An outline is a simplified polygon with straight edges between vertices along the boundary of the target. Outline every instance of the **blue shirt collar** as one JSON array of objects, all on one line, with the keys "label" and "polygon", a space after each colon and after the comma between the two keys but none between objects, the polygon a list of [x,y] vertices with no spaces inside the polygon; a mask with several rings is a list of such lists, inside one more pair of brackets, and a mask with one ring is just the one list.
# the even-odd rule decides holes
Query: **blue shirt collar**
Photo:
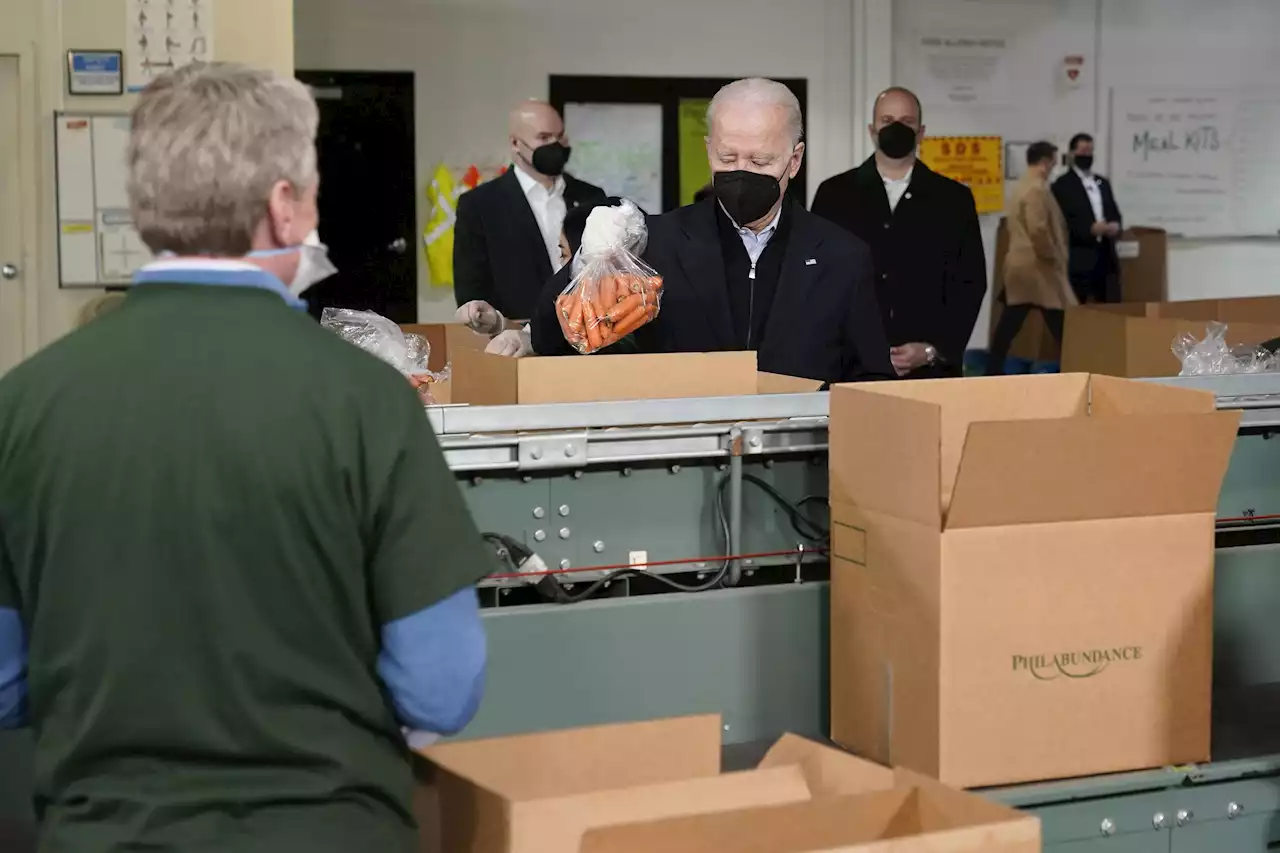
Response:
[{"label": "blue shirt collar", "polygon": [[170,256],[159,259],[140,268],[133,276],[134,285],[157,283],[258,288],[276,293],[288,306],[305,311],[307,305],[305,301],[291,293],[280,279],[260,267],[245,261]]},{"label": "blue shirt collar", "polygon": [[[753,266],[758,262],[771,239],[777,230],[782,212],[782,206],[778,207],[767,226],[757,233],[746,227],[739,225],[730,215],[729,220],[737,232],[747,252]],[[724,211],[727,217],[728,212]]]}]

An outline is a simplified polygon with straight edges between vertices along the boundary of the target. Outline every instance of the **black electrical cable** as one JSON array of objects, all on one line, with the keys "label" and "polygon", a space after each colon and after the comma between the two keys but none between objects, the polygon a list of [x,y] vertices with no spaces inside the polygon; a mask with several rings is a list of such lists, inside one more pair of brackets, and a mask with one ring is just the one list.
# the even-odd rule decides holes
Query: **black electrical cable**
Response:
[{"label": "black electrical cable", "polygon": [[826,498],[819,495],[809,495],[796,502],[792,503],[770,483],[756,476],[743,473],[742,477],[743,483],[750,483],[756,486],[783,508],[794,531],[803,538],[815,543],[824,544],[829,541],[830,531],[803,514],[800,509],[808,503],[819,501],[826,502]]},{"label": "black electrical cable", "polygon": [[[650,578],[678,592],[691,593],[707,591],[721,586],[732,562],[727,558],[715,573],[706,581],[693,585],[681,583],[665,575],[640,568],[616,570],[593,582],[580,592],[572,594],[566,591],[552,573],[544,575],[533,584],[544,597],[560,603],[577,603],[592,597],[608,584],[630,577],[643,577]],[[805,540],[823,545],[829,542],[830,530],[802,513],[803,507],[810,503],[827,502],[827,497],[820,495],[808,495],[793,504],[771,484],[757,476],[743,473],[742,480],[755,486],[783,509],[793,530]],[[526,562],[537,555],[527,546],[511,537],[495,533],[482,533],[484,539],[497,546],[498,556],[503,559],[518,573]],[[726,550],[730,548],[730,532],[724,505],[724,492],[731,480],[727,475],[719,484],[715,494],[714,509]]]},{"label": "black electrical cable", "polygon": [[[731,564],[731,560],[726,559],[714,575],[704,582],[694,585],[683,584],[661,574],[641,569],[627,569],[614,572],[596,581],[579,593],[569,594],[557,583],[555,600],[565,603],[577,603],[589,598],[610,583],[630,577],[642,577],[651,578],[679,592],[693,593],[707,591],[721,586]],[[803,514],[800,509],[809,503],[820,501],[826,503],[826,496],[808,495],[793,504],[770,483],[756,476],[743,473],[742,480],[753,484],[779,505],[785,512],[794,531],[803,538],[815,543],[826,544],[829,540],[829,530]],[[730,545],[730,535],[728,522],[724,507],[724,492],[732,478],[724,477],[716,490],[715,511],[727,551]]]},{"label": "black electrical cable", "polygon": [[[613,572],[594,582],[580,592],[571,594],[560,588],[556,599],[563,603],[578,603],[591,597],[610,583],[630,577],[643,577],[650,578],[678,592],[691,593],[708,591],[721,585],[731,565],[731,560],[726,559],[718,570],[707,580],[695,585],[684,584],[662,574],[642,569],[626,569]],[[730,538],[728,521],[723,504],[724,491],[729,482],[727,477],[721,481],[716,491],[714,503],[714,511],[719,522],[726,549],[728,550]]]}]

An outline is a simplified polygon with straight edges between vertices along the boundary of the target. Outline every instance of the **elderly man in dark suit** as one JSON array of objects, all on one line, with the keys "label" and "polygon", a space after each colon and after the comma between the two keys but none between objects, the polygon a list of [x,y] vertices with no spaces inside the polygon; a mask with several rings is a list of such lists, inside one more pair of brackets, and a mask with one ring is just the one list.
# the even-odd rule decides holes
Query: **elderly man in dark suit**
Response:
[{"label": "elderly man in dark suit", "polygon": [[1069,277],[1079,302],[1121,302],[1116,240],[1123,228],[1123,221],[1109,181],[1093,172],[1094,140],[1089,134],[1077,133],[1070,141],[1071,168],[1053,183],[1053,193],[1066,219],[1070,244]]},{"label": "elderly man in dark suit", "polygon": [[[761,370],[831,382],[893,377],[893,371],[871,280],[871,256],[865,244],[792,202],[786,191],[800,168],[804,152],[801,109],[795,96],[784,84],[754,77],[729,84],[717,94],[709,108],[707,143],[713,177],[713,197],[649,220],[647,261],[665,280],[660,314],[633,336],[640,349],[647,352],[686,352],[756,350]],[[541,355],[567,351],[554,311],[554,297],[568,282],[568,268],[546,287],[533,321],[533,347]]]},{"label": "elderly man in dark suit", "polygon": [[559,239],[566,210],[605,199],[602,189],[573,177],[564,171],[570,154],[562,118],[550,104],[526,100],[511,111],[509,126],[512,166],[503,175],[462,195],[458,200],[453,261],[456,298],[461,319],[479,330],[495,334],[504,326],[500,318],[525,319],[531,316],[534,302],[548,277],[559,267]]},{"label": "elderly man in dark suit", "polygon": [[860,166],[823,182],[812,203],[813,212],[848,229],[872,247],[878,303],[892,350],[893,365],[900,375],[910,378],[961,376],[963,357],[987,287],[984,251],[973,195],[967,187],[936,173],[916,159],[916,148],[924,133],[919,99],[908,90],[894,86],[877,96],[871,133],[877,151]]}]

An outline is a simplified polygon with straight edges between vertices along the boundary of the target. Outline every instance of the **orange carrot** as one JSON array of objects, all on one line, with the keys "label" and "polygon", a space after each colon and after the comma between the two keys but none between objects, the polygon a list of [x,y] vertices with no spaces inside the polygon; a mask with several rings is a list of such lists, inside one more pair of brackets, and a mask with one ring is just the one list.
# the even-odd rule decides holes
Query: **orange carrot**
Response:
[{"label": "orange carrot", "polygon": [[631,294],[608,310],[605,316],[611,324],[616,324],[632,313],[638,308],[643,308],[644,304],[644,297],[640,294]]},{"label": "orange carrot", "polygon": [[599,295],[599,303],[604,306],[612,306],[617,300],[617,296],[619,288],[619,277],[610,274],[606,274],[600,278],[597,288]]},{"label": "orange carrot", "polygon": [[579,305],[581,300],[580,290],[575,289],[569,293],[561,296],[564,301],[562,308],[563,316],[572,324],[576,316],[581,314]]},{"label": "orange carrot", "polygon": [[584,312],[583,316],[588,349],[583,352],[594,352],[600,348],[602,331],[600,318],[596,311],[596,307],[589,299],[583,299]]},{"label": "orange carrot", "polygon": [[643,305],[638,308],[613,327],[614,333],[620,338],[624,337],[634,331],[650,319]]}]

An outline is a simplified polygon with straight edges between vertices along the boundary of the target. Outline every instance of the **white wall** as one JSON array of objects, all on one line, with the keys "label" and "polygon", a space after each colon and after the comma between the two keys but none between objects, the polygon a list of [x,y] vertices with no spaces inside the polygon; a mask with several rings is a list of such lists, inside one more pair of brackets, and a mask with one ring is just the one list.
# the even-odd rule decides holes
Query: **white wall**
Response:
[{"label": "white wall", "polygon": [[[1104,95],[1112,87],[1175,86],[1234,89],[1271,89],[1280,77],[1280,4],[1274,0],[1220,0],[1210,3],[1193,0],[1103,0],[1101,20],[1100,69]],[[1169,296],[1174,300],[1280,294],[1280,240],[1227,241],[1174,241],[1170,247]],[[1100,111],[1099,140],[1109,137],[1109,112],[1105,100]],[[1251,163],[1253,169],[1280,169],[1280,162]]]},{"label": "white wall", "polygon": [[[897,81],[925,92],[929,87],[924,62],[913,48],[919,32],[1009,36],[1013,46],[1006,61],[1014,72],[1012,87],[1014,109],[947,107],[924,95],[927,129],[933,135],[989,133],[1027,141],[1044,137],[1064,145],[1075,131],[1090,131],[1098,140],[1098,169],[1107,172],[1111,88],[1158,86],[1236,89],[1265,87],[1280,74],[1280,4],[1272,0],[1222,0],[1209,4],[1192,0],[897,0],[893,7],[894,70]],[[1280,241],[1270,240],[1171,241],[1169,264],[1169,298],[1178,300],[1280,293]],[[1063,90],[1059,77],[1062,60],[1067,54],[1085,56],[1085,85],[1074,91]],[[990,269],[998,215],[983,222]],[[985,346],[989,305],[985,305],[971,343]],[[1258,163],[1256,168],[1273,168],[1271,163]]]},{"label": "white wall", "polygon": [[[897,0],[893,6],[892,34],[894,82],[909,87],[921,97],[927,134],[934,136],[963,135],[993,135],[1016,141],[1055,140],[1063,149],[1074,132],[1095,127],[1095,93],[1088,76],[1077,89],[1063,86],[1059,74],[1065,56],[1081,56],[1091,73],[1096,64],[1097,0]],[[930,52],[920,46],[922,37],[975,37],[1003,39],[1008,48],[998,54],[998,65],[992,69],[990,86],[980,88],[975,100],[953,101],[947,86],[956,78],[932,67]],[[982,216],[982,228],[989,278],[994,265],[995,234],[1002,213]],[[971,340],[972,347],[986,347],[991,294],[987,294]],[[1008,182],[1005,190],[1011,194],[1014,183]]]},{"label": "white wall", "polygon": [[[525,97],[545,97],[549,74],[595,74],[728,77],[754,75],[808,78],[808,131],[814,149],[809,164],[809,186],[849,166],[855,153],[849,130],[854,120],[853,60],[853,4],[848,0],[813,0],[788,5],[769,0],[479,0],[296,0],[295,38],[297,67],[312,70],[411,70],[416,72],[419,234],[428,212],[420,196],[435,164],[501,161],[506,157],[506,116],[510,105]],[[425,321],[453,315],[452,291],[429,288],[424,262],[420,262],[420,315]]]}]

